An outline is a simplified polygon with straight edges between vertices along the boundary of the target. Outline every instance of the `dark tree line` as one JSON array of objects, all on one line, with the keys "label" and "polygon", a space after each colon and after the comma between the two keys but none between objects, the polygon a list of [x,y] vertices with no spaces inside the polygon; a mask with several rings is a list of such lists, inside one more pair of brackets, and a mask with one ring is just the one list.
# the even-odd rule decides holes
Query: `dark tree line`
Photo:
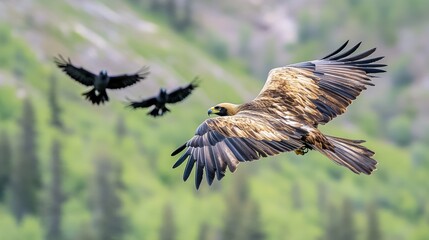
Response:
[{"label": "dark tree line", "polygon": [[49,184],[48,184],[46,204],[46,240],[58,240],[62,239],[61,225],[62,223],[62,206],[65,200],[64,193],[62,189],[63,177],[64,172],[63,170],[61,154],[61,145],[59,140],[55,139],[52,144],[52,154],[50,162],[50,169],[51,179]]},{"label": "dark tree line", "polygon": [[[46,240],[60,240],[65,238],[62,231],[63,207],[66,200],[66,193],[63,189],[63,180],[67,174],[64,170],[62,155],[62,145],[60,139],[66,138],[65,125],[61,118],[62,112],[58,97],[58,89],[55,77],[52,77],[50,87],[48,91],[48,104],[50,108],[50,126],[57,131],[51,145],[51,154],[48,163],[48,181],[44,183],[41,176],[40,166],[36,112],[29,96],[23,102],[21,116],[19,120],[19,136],[12,142],[10,136],[6,130],[1,131],[0,138],[0,203],[8,204],[18,224],[28,215],[35,215],[44,219],[45,235]],[[121,239],[125,230],[126,222],[122,216],[121,207],[121,202],[118,191],[124,187],[121,181],[121,166],[114,165],[111,160],[98,157],[94,166],[95,172],[93,180],[93,188],[90,195],[91,208],[87,209],[92,213],[94,226],[91,231],[86,233],[88,239]],[[119,118],[117,133],[120,139],[127,134],[124,118]]]},{"label": "dark tree line", "polygon": [[159,230],[159,239],[162,240],[173,240],[177,239],[177,232],[175,223],[173,210],[171,205],[167,204],[164,209],[163,213],[162,224]]},{"label": "dark tree line", "polygon": [[261,220],[261,216],[260,207],[256,201],[249,196],[249,187],[246,181],[246,177],[242,175],[238,175],[235,180],[234,185],[227,197],[225,201],[227,204],[227,209],[224,221],[225,224],[223,230],[222,239],[235,240],[259,240],[266,239],[266,237]]},{"label": "dark tree line", "polygon": [[36,120],[34,110],[30,100],[27,98],[24,102],[23,109],[23,113],[19,122],[21,130],[21,135],[19,139],[18,150],[17,155],[12,165],[11,174],[11,184],[10,188],[11,194],[11,208],[14,215],[19,223],[26,214],[37,214],[39,210],[39,194],[42,187],[37,150],[37,139],[38,137],[35,124]]},{"label": "dark tree line", "polygon": [[95,239],[106,240],[122,239],[123,234],[125,233],[126,223],[121,211],[122,203],[120,198],[118,192],[122,185],[120,178],[121,177],[116,170],[114,165],[111,160],[105,157],[99,157],[95,162],[95,172],[93,182],[93,186],[91,206],[95,230]]},{"label": "dark tree line", "polygon": [[[356,225],[354,218],[354,213],[355,209],[351,200],[346,197],[339,208],[331,203],[328,208],[324,215],[324,223],[325,231],[324,236],[320,239],[329,240],[351,240],[358,239]],[[364,239],[369,240],[382,240],[382,236],[378,216],[378,212],[377,205],[373,202],[367,206],[366,211],[366,227],[365,231],[366,233]]]}]

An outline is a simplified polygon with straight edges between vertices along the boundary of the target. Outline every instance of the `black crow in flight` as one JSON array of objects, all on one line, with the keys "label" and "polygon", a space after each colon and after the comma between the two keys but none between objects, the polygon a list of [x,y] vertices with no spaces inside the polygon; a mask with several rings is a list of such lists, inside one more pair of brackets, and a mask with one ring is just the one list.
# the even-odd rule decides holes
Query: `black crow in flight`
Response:
[{"label": "black crow in flight", "polygon": [[161,88],[158,95],[138,102],[133,102],[128,106],[134,109],[139,108],[147,108],[153,106],[155,107],[147,114],[154,117],[161,116],[165,113],[170,111],[166,106],[166,104],[170,104],[175,103],[181,101],[191,94],[191,93],[198,85],[197,79],[191,82],[191,83],[184,87],[180,87],[173,91],[168,94],[165,88]]},{"label": "black crow in flight", "polygon": [[94,104],[103,104],[104,102],[110,100],[106,92],[106,89],[119,89],[127,87],[136,83],[146,78],[149,73],[147,65],[142,68],[134,74],[130,75],[127,74],[115,76],[109,76],[105,70],[100,71],[99,75],[96,75],[88,71],[81,67],[74,67],[69,59],[66,60],[63,56],[59,55],[60,56],[54,58],[56,65],[64,72],[72,78],[82,84],[86,86],[92,86],[93,88],[89,91],[82,94],[90,101]]}]

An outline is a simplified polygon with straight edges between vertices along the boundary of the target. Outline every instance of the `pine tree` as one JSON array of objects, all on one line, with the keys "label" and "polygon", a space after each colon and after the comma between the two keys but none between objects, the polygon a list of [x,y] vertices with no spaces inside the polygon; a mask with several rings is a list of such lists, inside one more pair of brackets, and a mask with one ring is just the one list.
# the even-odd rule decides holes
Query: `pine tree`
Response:
[{"label": "pine tree", "polygon": [[246,227],[247,229],[246,233],[247,233],[246,239],[253,240],[262,240],[266,238],[266,235],[263,229],[263,224],[262,226],[261,218],[260,207],[256,202],[252,201],[253,202],[249,202],[249,206],[248,215],[250,215],[246,218],[248,219],[248,223]]},{"label": "pine tree", "polygon": [[58,240],[62,239],[61,227],[62,219],[62,205],[64,200],[64,196],[62,190],[62,178],[63,174],[61,154],[61,146],[58,140],[54,140],[52,146],[52,154],[50,166],[51,178],[49,187],[48,191],[47,208],[47,231],[46,240]]},{"label": "pine tree", "polygon": [[209,225],[207,223],[203,223],[200,228],[199,230],[199,234],[197,239],[200,240],[210,240],[210,232]]},{"label": "pine tree", "polygon": [[234,240],[258,240],[265,239],[265,235],[261,221],[260,210],[257,203],[250,199],[249,192],[249,188],[245,180],[246,180],[245,175],[238,175],[235,180],[234,186],[231,191],[227,196],[226,203],[227,201],[227,211],[224,222],[225,222],[223,233],[223,239]]},{"label": "pine tree", "polygon": [[162,240],[172,240],[176,239],[176,228],[174,220],[173,210],[171,206],[170,205],[166,205],[164,209],[162,224],[160,228],[159,239]]},{"label": "pine tree", "polygon": [[379,222],[377,206],[375,202],[371,202],[367,208],[367,240],[382,240],[382,235]]},{"label": "pine tree", "polygon": [[341,238],[340,233],[341,225],[340,220],[338,214],[338,210],[332,203],[328,208],[326,214],[325,229],[324,240],[340,240]]},{"label": "pine tree", "polygon": [[226,197],[227,208],[226,215],[224,220],[223,239],[236,240],[243,239],[245,230],[243,224],[243,218],[245,211],[245,205],[247,201],[249,193],[248,192],[248,188],[243,175],[237,175],[233,187],[229,193]]},{"label": "pine tree", "polygon": [[33,107],[29,99],[25,99],[23,107],[23,114],[20,123],[21,131],[20,143],[18,147],[18,154],[12,168],[11,187],[11,207],[15,217],[18,222],[27,214],[36,214],[39,206],[38,194],[41,187],[41,177],[39,171],[39,161],[37,155],[37,143],[36,145],[37,136],[35,122],[35,117]]},{"label": "pine tree", "polygon": [[168,19],[171,26],[175,28],[177,27],[177,5],[176,0],[166,0],[165,7],[165,11]]},{"label": "pine tree", "polygon": [[12,157],[12,149],[9,137],[5,132],[2,132],[0,139],[0,201],[4,201],[4,196],[10,180],[10,176]]},{"label": "pine tree", "polygon": [[121,213],[121,201],[117,193],[118,189],[116,185],[118,177],[114,174],[115,172],[111,162],[103,156],[95,161],[95,167],[94,186],[92,198],[92,204],[94,223],[95,223],[96,239],[103,240],[107,240],[120,239],[124,233],[125,229],[125,220]]},{"label": "pine tree", "polygon": [[179,30],[185,30],[189,28],[193,25],[193,0],[185,0],[184,7],[184,15],[182,20],[181,21],[181,29]]},{"label": "pine tree", "polygon": [[57,79],[53,76],[52,75],[50,82],[49,94],[49,98],[48,100],[50,108],[51,116],[51,124],[55,127],[61,130],[64,126],[62,121],[61,120],[61,109],[58,102],[57,91],[58,93],[57,84]]},{"label": "pine tree", "polygon": [[348,199],[346,197],[343,202],[342,211],[341,222],[340,235],[340,239],[343,240],[352,240],[356,239],[356,233],[353,215],[354,214],[352,202]]}]

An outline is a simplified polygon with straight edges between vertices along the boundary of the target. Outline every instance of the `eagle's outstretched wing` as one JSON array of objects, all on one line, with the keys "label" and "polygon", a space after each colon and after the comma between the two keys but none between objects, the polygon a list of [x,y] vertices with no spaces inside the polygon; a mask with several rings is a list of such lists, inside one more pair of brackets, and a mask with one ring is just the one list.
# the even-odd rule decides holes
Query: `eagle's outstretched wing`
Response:
[{"label": "eagle's outstretched wing", "polygon": [[148,66],[144,66],[138,71],[134,74],[130,75],[127,74],[115,76],[111,76],[109,82],[107,86],[108,89],[119,89],[127,87],[132,85],[146,78],[149,73],[149,68]]},{"label": "eagle's outstretched wing", "polygon": [[248,111],[243,111],[233,116],[219,117],[206,120],[199,126],[193,138],[192,138],[171,154],[173,156],[186,149],[184,153],[172,167],[175,168],[182,164],[187,158],[188,160],[184,171],[183,180],[187,180],[195,164],[196,165],[195,180],[196,188],[198,189],[202,180],[204,168],[206,172],[206,179],[208,184],[212,184],[215,175],[219,181],[225,174],[227,166],[231,172],[235,171],[239,162],[256,160],[260,158],[275,155],[281,152],[291,151],[303,146],[299,140],[304,133],[302,129],[293,127],[299,123],[290,124],[287,120],[272,122],[266,120],[271,118],[263,113],[259,113]]},{"label": "eagle's outstretched wing", "polygon": [[167,103],[176,103],[183,100],[184,99],[191,94],[194,89],[199,86],[198,85],[197,78],[185,87],[180,87],[177,89],[168,94],[167,101]]},{"label": "eagle's outstretched wing", "polygon": [[54,61],[59,68],[73,79],[86,86],[91,86],[95,83],[94,82],[96,75],[88,71],[81,67],[77,67],[73,66],[70,59],[66,59],[61,55],[57,56],[59,57],[54,57]]},{"label": "eagle's outstretched wing", "polygon": [[359,47],[361,43],[359,43],[346,52],[342,53],[348,42],[348,41],[337,50],[320,60],[309,61],[278,68],[272,69],[264,86],[260,93],[255,100],[259,100],[277,98],[282,99],[285,109],[284,116],[300,116],[302,121],[315,126],[326,123],[337,116],[345,112],[347,106],[369,85],[373,85],[371,82],[372,74],[384,72],[381,68],[387,65],[375,63],[384,57],[367,58],[377,49],[374,48],[357,55],[351,56]]}]

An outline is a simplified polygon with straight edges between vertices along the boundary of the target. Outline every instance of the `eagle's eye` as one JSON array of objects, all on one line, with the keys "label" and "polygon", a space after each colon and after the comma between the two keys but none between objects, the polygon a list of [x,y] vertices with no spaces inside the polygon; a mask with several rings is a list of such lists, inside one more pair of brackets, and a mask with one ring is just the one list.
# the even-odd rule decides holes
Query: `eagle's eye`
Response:
[{"label": "eagle's eye", "polygon": [[222,108],[218,106],[215,106],[214,109],[216,110],[220,110]]}]

